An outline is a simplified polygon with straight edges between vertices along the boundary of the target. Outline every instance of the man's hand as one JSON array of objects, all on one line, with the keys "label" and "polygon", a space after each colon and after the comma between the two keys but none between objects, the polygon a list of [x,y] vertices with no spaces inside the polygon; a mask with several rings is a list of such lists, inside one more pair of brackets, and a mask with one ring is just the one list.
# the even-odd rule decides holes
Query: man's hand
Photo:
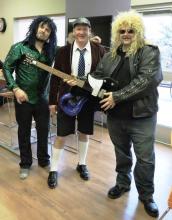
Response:
[{"label": "man's hand", "polygon": [[25,90],[24,92],[23,90],[19,88],[15,88],[14,90],[13,88],[13,91],[18,103],[21,104],[22,104],[22,102],[28,101],[28,97],[26,93],[25,94]]},{"label": "man's hand", "polygon": [[95,36],[91,38],[90,37],[90,41],[92,41],[98,44],[101,44],[102,40],[99,36]]},{"label": "man's hand", "polygon": [[101,107],[102,109],[106,111],[106,110],[111,109],[114,107],[115,107],[116,104],[113,98],[112,93],[113,92],[106,92],[108,93],[104,93],[105,98],[104,99],[100,101]]},{"label": "man's hand", "polygon": [[67,79],[62,80],[68,84],[68,85],[72,86],[76,86],[77,84],[77,80],[75,78],[74,76],[74,78],[69,80]]}]

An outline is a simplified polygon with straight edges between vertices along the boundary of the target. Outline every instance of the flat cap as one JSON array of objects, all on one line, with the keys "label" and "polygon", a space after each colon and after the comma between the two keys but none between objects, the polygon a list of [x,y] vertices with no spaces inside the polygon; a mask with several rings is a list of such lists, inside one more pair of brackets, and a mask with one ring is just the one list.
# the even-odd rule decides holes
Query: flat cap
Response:
[{"label": "flat cap", "polygon": [[91,27],[90,21],[86,18],[84,17],[79,17],[81,18],[77,18],[73,23],[73,27],[75,27],[77,25],[83,25],[81,24],[86,25],[90,27]]}]

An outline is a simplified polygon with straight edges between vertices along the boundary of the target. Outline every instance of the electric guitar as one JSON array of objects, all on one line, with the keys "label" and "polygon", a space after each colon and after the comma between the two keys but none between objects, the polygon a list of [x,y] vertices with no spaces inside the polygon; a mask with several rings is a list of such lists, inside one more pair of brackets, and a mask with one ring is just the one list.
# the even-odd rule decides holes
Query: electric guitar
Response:
[{"label": "electric guitar", "polygon": [[[91,96],[96,98],[101,99],[104,97],[104,93],[108,91],[113,91],[117,90],[118,86],[118,82],[114,80],[109,77],[106,77],[102,79],[97,79],[92,76],[89,73],[86,80],[80,79],[56,69],[38,61],[31,57],[26,54],[24,56],[24,62],[34,65],[62,79],[65,79],[70,80],[75,79],[77,83],[77,87],[82,88],[79,90],[81,93],[79,101],[75,96],[70,97],[70,95],[62,97],[61,101],[60,99],[60,104],[63,110],[64,110],[64,104],[66,108],[65,111],[66,112],[66,109],[70,109],[70,105],[72,113],[66,113],[71,116],[77,115],[78,111],[80,111],[87,98],[91,95]],[[75,111],[75,106],[77,110],[78,109],[76,113]],[[71,100],[68,102],[69,98]]]}]

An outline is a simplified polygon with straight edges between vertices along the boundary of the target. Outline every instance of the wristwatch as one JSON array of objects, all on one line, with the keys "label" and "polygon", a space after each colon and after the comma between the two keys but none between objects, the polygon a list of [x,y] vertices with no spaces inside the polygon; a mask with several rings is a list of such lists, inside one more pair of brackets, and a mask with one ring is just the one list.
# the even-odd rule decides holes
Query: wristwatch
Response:
[{"label": "wristwatch", "polygon": [[0,18],[0,32],[5,32],[6,28],[6,23],[5,18]]}]

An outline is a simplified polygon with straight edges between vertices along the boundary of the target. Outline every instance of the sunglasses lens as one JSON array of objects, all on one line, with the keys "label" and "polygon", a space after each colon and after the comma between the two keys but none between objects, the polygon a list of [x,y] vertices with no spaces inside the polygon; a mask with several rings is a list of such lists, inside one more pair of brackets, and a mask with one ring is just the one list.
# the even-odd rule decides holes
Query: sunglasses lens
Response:
[{"label": "sunglasses lens", "polygon": [[123,34],[127,31],[123,30],[119,30],[120,35],[121,34]]},{"label": "sunglasses lens", "polygon": [[119,33],[122,34],[128,33],[129,34],[133,34],[135,32],[133,31],[135,30],[131,29],[126,30],[123,29],[119,30]]},{"label": "sunglasses lens", "polygon": [[134,32],[134,30],[132,29],[130,29],[126,31],[130,34],[133,34]]}]

